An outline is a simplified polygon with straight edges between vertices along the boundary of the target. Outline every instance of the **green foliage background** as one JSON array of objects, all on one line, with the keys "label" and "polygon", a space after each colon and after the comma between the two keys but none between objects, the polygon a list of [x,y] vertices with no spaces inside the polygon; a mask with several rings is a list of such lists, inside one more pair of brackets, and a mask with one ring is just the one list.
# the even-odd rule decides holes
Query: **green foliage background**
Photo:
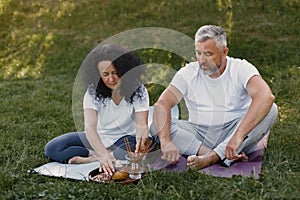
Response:
[{"label": "green foliage background", "polygon": [[[299,82],[300,69],[299,62],[300,0],[263,1],[255,0],[244,1],[240,0],[194,0],[178,1],[156,0],[141,1],[101,0],[67,0],[0,0],[0,95],[1,99],[0,134],[0,199],[34,199],[38,198],[53,199],[80,198],[119,199],[123,198],[138,199],[218,199],[223,197],[229,199],[247,199],[300,198],[299,156],[300,133],[299,126]],[[72,88],[78,70],[87,53],[99,43],[114,35],[127,30],[142,27],[161,27],[175,30],[193,38],[195,31],[203,24],[216,24],[224,26],[228,34],[230,56],[244,58],[256,65],[263,77],[267,81],[276,97],[276,102],[279,107],[279,116],[272,130],[264,160],[261,178],[258,180],[236,176],[232,179],[214,178],[191,170],[178,174],[162,172],[153,172],[135,186],[101,185],[30,175],[26,171],[47,162],[43,155],[43,146],[52,138],[63,133],[75,130],[72,111]],[[146,63],[160,63],[177,70],[184,65],[184,59],[174,54],[156,49],[146,49],[137,51]],[[152,105],[164,88],[157,85],[148,85]],[[183,111],[181,117],[185,119],[186,115]]]}]

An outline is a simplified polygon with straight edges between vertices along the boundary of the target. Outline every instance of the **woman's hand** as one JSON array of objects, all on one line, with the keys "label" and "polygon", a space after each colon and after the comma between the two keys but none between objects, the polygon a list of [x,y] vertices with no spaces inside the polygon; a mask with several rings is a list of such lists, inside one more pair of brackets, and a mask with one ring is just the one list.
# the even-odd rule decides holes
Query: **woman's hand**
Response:
[{"label": "woman's hand", "polygon": [[145,111],[141,112],[137,112],[135,113],[136,123],[136,148],[135,152],[144,152],[146,149],[146,143],[149,136],[148,119],[148,111]]},{"label": "woman's hand", "polygon": [[112,176],[112,175],[115,171],[113,164],[116,160],[113,156],[112,154],[107,151],[106,153],[102,153],[102,154],[97,156],[100,163],[99,170],[99,172],[105,172],[103,173],[108,174]]},{"label": "woman's hand", "polygon": [[136,146],[135,151],[136,153],[141,152],[145,152],[146,150],[146,143],[148,139],[149,138],[138,138],[137,136],[136,141]]}]

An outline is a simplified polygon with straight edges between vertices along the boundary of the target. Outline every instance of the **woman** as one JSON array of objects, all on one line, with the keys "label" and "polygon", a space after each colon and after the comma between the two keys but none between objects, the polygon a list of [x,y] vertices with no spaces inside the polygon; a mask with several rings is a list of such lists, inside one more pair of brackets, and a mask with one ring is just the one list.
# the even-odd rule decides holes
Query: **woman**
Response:
[{"label": "woman", "polygon": [[[149,100],[148,93],[145,87],[141,82],[140,78],[143,71],[142,62],[138,56],[117,46],[111,45],[99,45],[88,55],[83,64],[84,81],[88,88],[84,96],[83,104],[85,132],[72,132],[57,137],[48,142],[45,148],[45,155],[52,160],[65,163],[86,163],[96,161],[100,162],[99,170],[111,174],[115,171],[113,165],[116,159],[123,159],[126,153],[124,139],[127,138],[130,143],[131,149],[137,152],[144,149],[146,140],[149,136],[148,129],[148,120]],[[97,86],[94,88],[95,82]]]}]

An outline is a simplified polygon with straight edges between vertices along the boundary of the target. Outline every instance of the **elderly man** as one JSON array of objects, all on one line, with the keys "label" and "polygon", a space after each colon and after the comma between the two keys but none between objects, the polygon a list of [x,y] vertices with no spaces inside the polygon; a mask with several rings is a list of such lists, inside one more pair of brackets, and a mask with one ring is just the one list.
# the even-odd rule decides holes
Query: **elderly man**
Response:
[{"label": "elderly man", "polygon": [[[196,169],[200,169],[221,161],[228,166],[234,161],[247,159],[247,155],[255,150],[258,142],[268,131],[275,121],[277,114],[277,107],[274,102],[274,97],[267,83],[263,80],[258,71],[252,64],[247,61],[227,56],[229,50],[227,46],[226,33],[221,26],[206,25],[199,28],[195,36],[195,49],[197,61],[188,64],[177,72],[173,78],[170,84],[161,95],[155,106],[154,111],[153,123],[151,127],[151,134],[160,144],[162,152],[162,159],[166,160],[171,163],[175,163],[179,161],[180,154],[188,156],[187,161],[187,165]],[[189,114],[188,121],[171,119],[170,112],[171,108],[182,100],[184,98]]]}]

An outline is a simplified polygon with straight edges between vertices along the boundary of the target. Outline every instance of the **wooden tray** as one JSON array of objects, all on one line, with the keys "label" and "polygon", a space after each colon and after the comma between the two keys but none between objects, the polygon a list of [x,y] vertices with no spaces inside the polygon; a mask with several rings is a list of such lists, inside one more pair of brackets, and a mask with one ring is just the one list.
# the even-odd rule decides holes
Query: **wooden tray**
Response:
[{"label": "wooden tray", "polygon": [[[127,179],[120,181],[109,180],[104,182],[102,182],[94,181],[92,178],[97,175],[102,173],[104,172],[99,172],[99,168],[97,168],[93,170],[89,173],[88,179],[89,177],[89,181],[97,183],[107,184],[111,183],[122,184],[137,184],[140,179],[132,179],[128,177]],[[142,177],[143,179],[143,176]]]}]

